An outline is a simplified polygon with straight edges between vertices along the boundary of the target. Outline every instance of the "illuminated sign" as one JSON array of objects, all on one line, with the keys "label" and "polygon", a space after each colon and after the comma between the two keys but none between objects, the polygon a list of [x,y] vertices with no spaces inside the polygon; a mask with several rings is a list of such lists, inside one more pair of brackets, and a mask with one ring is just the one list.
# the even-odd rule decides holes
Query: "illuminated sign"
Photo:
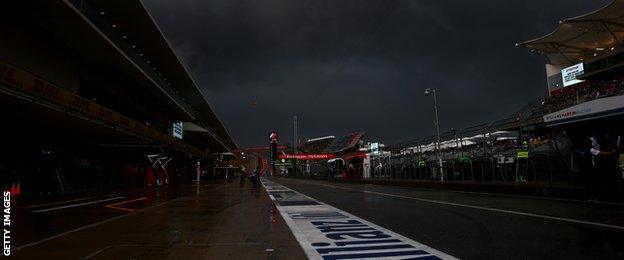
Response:
[{"label": "illuminated sign", "polygon": [[278,143],[279,141],[279,134],[276,132],[271,132],[269,135],[270,142],[273,143]]},{"label": "illuminated sign", "polygon": [[290,154],[281,154],[277,156],[280,159],[287,159],[308,160],[318,160],[331,159],[336,158],[336,154],[294,154],[296,155]]},{"label": "illuminated sign", "polygon": [[370,146],[371,153],[375,155],[379,154],[379,143],[371,143]]},{"label": "illuminated sign", "polygon": [[579,83],[584,81],[582,80],[578,80],[577,77],[584,74],[584,68],[583,63],[579,63],[572,66],[562,69],[561,72],[564,87],[565,87]]},{"label": "illuminated sign", "polygon": [[172,135],[174,138],[183,139],[183,123],[181,122],[177,122],[179,123],[173,123],[172,126]]},{"label": "illuminated sign", "polygon": [[335,136],[331,135],[329,136],[320,137],[316,138],[308,139],[307,142],[312,142],[324,140],[331,139],[335,139]]}]

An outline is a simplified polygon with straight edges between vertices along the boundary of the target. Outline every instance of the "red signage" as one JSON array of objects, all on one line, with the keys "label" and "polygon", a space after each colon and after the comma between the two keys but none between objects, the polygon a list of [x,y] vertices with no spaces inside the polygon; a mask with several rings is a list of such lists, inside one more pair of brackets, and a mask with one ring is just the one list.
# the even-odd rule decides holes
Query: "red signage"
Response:
[{"label": "red signage", "polygon": [[280,159],[287,159],[308,160],[318,160],[331,159],[336,158],[336,154],[295,154],[297,155],[289,154],[281,154],[277,156]]},{"label": "red signage", "polygon": [[363,152],[355,152],[357,153],[353,153],[346,156],[346,159],[349,159],[357,157],[358,158],[366,158],[367,156],[367,154]]}]

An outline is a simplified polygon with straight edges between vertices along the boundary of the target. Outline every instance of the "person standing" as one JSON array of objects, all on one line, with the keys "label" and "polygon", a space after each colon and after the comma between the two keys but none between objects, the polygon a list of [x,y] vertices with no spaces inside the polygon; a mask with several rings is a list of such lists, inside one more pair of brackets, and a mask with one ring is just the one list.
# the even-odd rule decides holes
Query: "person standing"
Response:
[{"label": "person standing", "polygon": [[617,163],[616,158],[617,150],[621,143],[621,137],[617,136],[615,137],[608,131],[606,131],[601,134],[595,132],[590,139],[591,143],[590,153],[592,156],[592,175],[590,179],[592,190],[594,196],[604,196],[604,194],[613,183],[617,175]]},{"label": "person standing", "polygon": [[261,173],[260,168],[257,168],[252,174],[250,178],[251,183],[252,181],[252,186],[254,187],[258,187],[259,185],[260,171]]},{"label": "person standing", "polygon": [[153,186],[155,178],[154,170],[152,165],[150,164],[149,164],[146,171],[146,185],[149,187]]},{"label": "person standing", "polygon": [[246,174],[245,171],[241,171],[240,174],[239,179],[240,177],[240,184],[242,187],[245,183]]}]

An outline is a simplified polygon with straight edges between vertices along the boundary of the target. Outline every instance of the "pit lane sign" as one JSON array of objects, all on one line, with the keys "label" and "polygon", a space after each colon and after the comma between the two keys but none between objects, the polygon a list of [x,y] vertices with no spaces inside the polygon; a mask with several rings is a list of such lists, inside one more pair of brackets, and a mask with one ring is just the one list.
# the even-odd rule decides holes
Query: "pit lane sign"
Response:
[{"label": "pit lane sign", "polygon": [[175,138],[179,139],[183,139],[183,124],[182,122],[172,123],[172,136]]}]

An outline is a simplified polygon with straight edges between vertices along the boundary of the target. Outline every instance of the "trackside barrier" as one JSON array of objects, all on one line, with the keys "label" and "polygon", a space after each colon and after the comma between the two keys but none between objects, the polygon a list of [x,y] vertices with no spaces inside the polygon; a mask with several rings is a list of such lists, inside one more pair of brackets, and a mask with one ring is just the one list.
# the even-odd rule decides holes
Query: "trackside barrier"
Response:
[{"label": "trackside barrier", "polygon": [[[467,159],[446,160],[443,165],[445,180],[456,182],[475,182],[486,183],[490,182],[499,183],[547,183],[551,185],[574,185],[572,175],[559,157],[548,153],[533,153],[529,156],[517,158],[516,156],[508,155],[500,157],[479,157]],[[439,180],[437,169],[437,163],[434,159],[425,161],[414,157],[406,157],[398,158],[387,157],[374,159],[371,165],[371,179],[388,180]]]},{"label": "trackside barrier", "polygon": [[[444,161],[443,166],[445,181],[479,183],[506,183],[510,184],[535,183],[545,184],[551,186],[576,186],[574,176],[579,173],[572,172],[570,165],[566,165],[560,156],[552,153],[544,152],[534,152],[518,156],[514,154],[509,154],[494,156],[466,157]],[[440,174],[435,159],[416,156],[402,155],[400,156],[386,156],[371,159],[371,180],[400,181],[412,180],[417,181],[440,181]],[[315,176],[338,176],[327,172],[317,172]]]}]

